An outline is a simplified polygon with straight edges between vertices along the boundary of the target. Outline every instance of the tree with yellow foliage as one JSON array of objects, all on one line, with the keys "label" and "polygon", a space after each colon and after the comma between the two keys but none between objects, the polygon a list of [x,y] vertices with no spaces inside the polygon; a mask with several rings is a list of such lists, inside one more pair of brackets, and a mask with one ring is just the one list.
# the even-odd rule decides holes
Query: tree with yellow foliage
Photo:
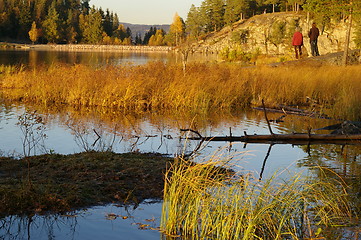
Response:
[{"label": "tree with yellow foliage", "polygon": [[173,23],[171,24],[169,32],[167,35],[166,40],[169,46],[170,45],[176,45],[176,46],[182,43],[182,42],[185,37],[185,24],[182,18],[176,13],[173,19]]},{"label": "tree with yellow foliage", "polygon": [[31,30],[28,32],[30,40],[31,40],[33,44],[38,40],[40,31],[37,28],[37,24],[36,26],[35,20],[32,24]]},{"label": "tree with yellow foliage", "polygon": [[164,41],[165,31],[162,29],[158,29],[155,34],[150,37],[148,45],[153,46],[162,46],[164,45]]}]

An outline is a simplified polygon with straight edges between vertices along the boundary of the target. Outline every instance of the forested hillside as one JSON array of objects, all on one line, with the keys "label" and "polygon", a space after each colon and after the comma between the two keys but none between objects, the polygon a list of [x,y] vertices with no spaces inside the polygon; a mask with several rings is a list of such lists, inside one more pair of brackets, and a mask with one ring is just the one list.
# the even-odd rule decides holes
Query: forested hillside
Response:
[{"label": "forested hillside", "polygon": [[361,13],[361,1],[351,0],[204,0],[200,6],[192,5],[188,13],[186,21],[186,32],[188,36],[195,38],[199,38],[208,33],[218,31],[226,26],[232,26],[232,24],[241,20],[265,13],[284,12],[295,12],[299,13],[303,12],[307,14],[309,18],[318,23],[321,28],[325,28],[334,21],[345,21],[350,18],[351,13],[354,20],[359,22]]},{"label": "forested hillside", "polygon": [[152,35],[158,34],[162,39],[149,44],[158,45],[173,45],[170,37],[166,43],[164,40],[166,33],[164,30],[151,26],[148,32],[142,36],[139,33],[132,37],[131,29],[119,23],[117,14],[108,9],[104,10],[95,6],[91,6],[89,0],[9,0],[0,0],[0,41],[12,41],[42,43],[78,43],[101,44],[119,44],[128,45],[135,44],[139,45],[144,44],[148,44]]},{"label": "forested hillside", "polygon": [[85,0],[67,0],[63,1],[53,0],[0,0],[0,35],[2,40],[17,40],[22,41],[31,40],[32,42],[51,43],[75,43],[79,42],[88,43],[97,43],[103,41],[117,43],[129,43],[130,39],[130,31],[119,25],[118,16],[109,10],[104,11],[101,9],[89,5],[89,1]]},{"label": "forested hillside", "polygon": [[[131,29],[119,23],[118,16],[110,9],[104,10],[91,5],[89,0],[0,0],[0,41],[15,41],[39,43],[72,43],[142,45],[167,45],[171,46],[178,45],[191,41],[200,41],[206,39],[211,35],[225,28],[233,28],[235,24],[258,15],[262,15],[266,13],[281,12],[297,13],[307,17],[307,21],[316,21],[323,34],[341,22],[349,25],[348,32],[354,31],[352,40],[357,46],[361,46],[361,27],[360,21],[361,1],[351,0],[204,0],[200,6],[191,5],[185,21],[176,13],[167,33],[164,29],[153,26],[143,35],[132,33]],[[281,37],[286,38],[289,33],[285,30],[286,26],[282,24],[272,26],[274,33],[266,35],[268,41],[274,45],[278,45]],[[243,41],[247,36],[247,32],[240,32],[238,36],[234,35],[239,41]],[[301,24],[296,22],[292,24],[296,27]]]}]

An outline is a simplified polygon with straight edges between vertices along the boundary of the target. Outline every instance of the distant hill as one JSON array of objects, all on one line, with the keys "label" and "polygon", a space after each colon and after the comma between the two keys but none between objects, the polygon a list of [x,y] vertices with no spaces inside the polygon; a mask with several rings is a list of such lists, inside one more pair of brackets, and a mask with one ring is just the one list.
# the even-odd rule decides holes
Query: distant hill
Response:
[{"label": "distant hill", "polygon": [[162,29],[166,32],[169,32],[170,25],[165,24],[161,25],[149,25],[137,24],[133,24],[121,22],[120,24],[123,24],[125,28],[129,28],[128,27],[131,29],[133,40],[138,33],[141,35],[142,39],[147,31],[148,32],[151,27],[155,27],[158,29]]}]

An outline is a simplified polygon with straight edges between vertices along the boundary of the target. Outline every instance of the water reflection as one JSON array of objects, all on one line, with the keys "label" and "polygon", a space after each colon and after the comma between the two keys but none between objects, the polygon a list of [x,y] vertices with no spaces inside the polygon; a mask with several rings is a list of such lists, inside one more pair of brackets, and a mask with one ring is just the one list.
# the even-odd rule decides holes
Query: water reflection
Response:
[{"label": "water reflection", "polygon": [[[182,63],[181,55],[176,53],[158,52],[142,52],[120,51],[57,51],[35,50],[21,50],[17,49],[11,50],[0,50],[0,65],[21,65],[28,66],[32,68],[35,68],[39,66],[62,63],[67,64],[82,64],[97,67],[108,65],[136,64],[139,65],[144,64],[150,61],[162,61],[170,63]],[[189,61],[199,61],[203,62],[208,61],[216,61],[218,56],[208,55],[206,56],[197,54],[189,57]]]},{"label": "water reflection", "polygon": [[[41,106],[9,104],[2,103],[0,117],[1,134],[0,145],[3,152],[7,154],[13,153],[21,154],[21,145],[23,134],[17,125],[20,116],[26,113],[34,113],[41,118],[44,124],[46,136],[45,143],[46,151],[65,154],[84,151],[99,150],[111,150],[117,152],[137,151],[142,152],[157,152],[172,155],[192,152],[199,142],[195,141],[186,141],[180,129],[185,128],[197,129],[204,136],[219,136],[228,135],[231,130],[233,135],[243,135],[244,131],[250,134],[269,134],[268,128],[263,112],[252,110],[230,113],[214,113],[208,116],[181,113],[141,114],[133,114],[115,111],[108,109],[95,109],[63,107],[52,108]],[[346,182],[350,184],[355,205],[360,206],[360,151],[360,146],[324,145],[296,146],[291,145],[247,144],[241,143],[207,142],[199,149],[196,159],[199,161],[210,156],[217,155],[231,158],[238,171],[255,171],[255,177],[266,178],[278,171],[285,169],[290,173],[306,170],[315,165],[326,167],[344,177]],[[145,219],[159,218],[161,205],[154,205],[157,209],[157,213],[149,217],[144,217],[141,212],[133,213],[143,220],[123,219],[117,216],[127,216],[122,209],[111,206],[110,209],[99,207],[82,212],[76,213],[77,217],[54,215],[28,218],[7,217],[1,220],[2,226],[0,232],[5,239],[25,239],[29,236],[33,239],[89,239],[96,235],[98,239],[104,237],[106,233],[108,238],[113,238],[122,234],[130,234],[132,239],[160,239],[160,234],[156,231],[140,231],[138,223],[146,223]],[[274,133],[306,132],[308,128],[316,129],[334,122],[330,120],[313,119],[296,116],[287,116],[283,122],[271,124]],[[106,219],[107,213],[114,213],[117,218],[112,220]],[[269,114],[269,119],[275,119],[280,116],[276,114]],[[137,210],[143,209],[147,210],[153,206],[144,205]],[[101,229],[101,231],[94,231],[88,229]]]},{"label": "water reflection", "polygon": [[[246,132],[250,134],[268,134],[269,131],[262,112],[254,110],[250,110],[236,113],[213,113],[206,116],[182,113],[163,113],[157,114],[147,113],[138,115],[105,109],[95,109],[64,107],[51,108],[39,106],[9,105],[3,104],[0,116],[0,131],[4,138],[0,139],[1,149],[5,155],[22,154],[22,141],[24,137],[18,126],[19,118],[25,112],[36,112],[41,118],[44,124],[46,137],[44,146],[45,152],[51,152],[65,154],[94,150],[98,151],[109,150],[116,152],[156,152],[172,156],[176,155],[189,154],[199,147],[199,141],[191,141],[186,139],[188,133],[181,132],[180,129],[188,128],[195,129],[205,136],[224,136],[229,135],[231,130],[233,136],[241,136]],[[198,152],[197,158],[200,159],[217,154],[227,157],[236,154],[243,153],[241,157],[234,158],[242,168],[261,173],[265,176],[286,167],[296,168],[307,167],[309,161],[319,161],[320,166],[323,161],[331,162],[324,153],[330,154],[335,162],[340,162],[339,155],[333,155],[335,145],[312,145],[308,146],[276,145],[269,151],[269,144],[246,144],[239,142],[228,143],[224,142],[204,142]],[[287,116],[284,122],[271,124],[275,133],[305,132],[310,128],[316,129],[333,122],[325,119],[307,119],[296,116]],[[278,118],[278,114],[270,114],[269,119]],[[267,151],[270,152],[266,162],[264,161]],[[309,155],[310,147],[312,155]],[[360,162],[357,157],[356,162]]]},{"label": "water reflection", "polygon": [[118,206],[114,205],[100,206],[89,209],[82,210],[62,215],[61,214],[41,216],[40,215],[28,216],[10,216],[0,220],[0,239],[34,240],[69,239],[117,239],[121,236],[122,239],[139,239],[159,240],[161,235],[158,231],[160,221],[161,207],[161,203],[144,203],[135,208],[132,206]]},{"label": "water reflection", "polygon": [[151,53],[129,52],[112,52],[108,51],[100,52],[77,52],[55,51],[27,50],[0,50],[0,65],[22,65],[29,66],[33,68],[46,64],[46,65],[59,63],[74,64],[82,64],[94,66],[115,65],[128,63],[139,64],[144,64],[149,61],[167,61],[168,59],[172,59],[172,55],[165,53]]}]

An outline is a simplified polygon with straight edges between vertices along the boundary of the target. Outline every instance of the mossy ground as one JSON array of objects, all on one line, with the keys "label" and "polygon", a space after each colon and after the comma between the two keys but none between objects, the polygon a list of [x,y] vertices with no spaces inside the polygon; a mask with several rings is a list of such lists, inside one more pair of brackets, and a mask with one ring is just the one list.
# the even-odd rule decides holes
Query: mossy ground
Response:
[{"label": "mossy ground", "polygon": [[18,160],[4,157],[0,158],[0,215],[42,213],[49,212],[66,212],[79,208],[114,202],[122,204],[138,203],[145,199],[160,199],[163,193],[164,181],[164,174],[168,164],[173,159],[154,154],[144,154],[136,153],[118,154],[110,152],[85,152],[76,154],[67,155],[51,154],[29,157]]}]

